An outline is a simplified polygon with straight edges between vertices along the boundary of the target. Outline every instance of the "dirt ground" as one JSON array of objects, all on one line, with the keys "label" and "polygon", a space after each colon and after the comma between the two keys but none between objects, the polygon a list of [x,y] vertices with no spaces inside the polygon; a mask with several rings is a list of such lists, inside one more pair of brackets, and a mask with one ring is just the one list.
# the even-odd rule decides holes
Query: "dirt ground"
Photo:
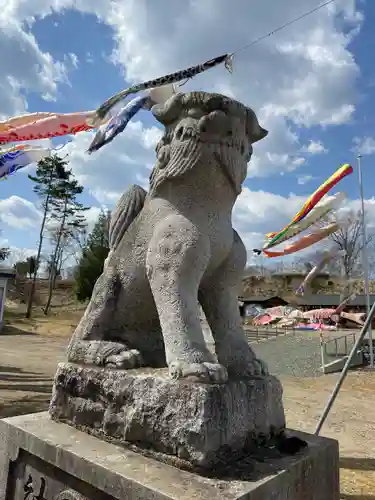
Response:
[{"label": "dirt ground", "polygon": [[[17,306],[7,308],[6,319],[6,327],[0,337],[0,417],[4,417],[47,410],[51,392],[51,381],[56,369],[56,363],[64,360],[66,347],[71,334],[81,315],[83,310],[65,311],[46,318],[40,315],[29,321],[23,318]],[[375,420],[374,416],[375,394],[375,372],[357,371],[349,374],[321,434],[340,440],[340,455],[342,500],[375,500]],[[333,388],[337,379],[337,374],[315,378],[282,377],[284,388],[284,399],[289,427],[313,433],[318,420]]]}]

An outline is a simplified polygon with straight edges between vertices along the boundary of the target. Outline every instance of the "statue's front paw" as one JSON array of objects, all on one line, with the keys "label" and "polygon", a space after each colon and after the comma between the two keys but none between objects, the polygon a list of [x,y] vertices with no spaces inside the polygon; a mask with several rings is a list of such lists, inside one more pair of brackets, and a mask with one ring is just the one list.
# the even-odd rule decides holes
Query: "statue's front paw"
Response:
[{"label": "statue's front paw", "polygon": [[169,366],[169,374],[171,378],[178,379],[188,379],[196,382],[205,383],[211,383],[222,384],[228,381],[228,374],[225,367],[217,363],[211,363],[207,362],[201,363],[188,363],[184,361],[174,361]]},{"label": "statue's front paw", "polygon": [[265,376],[269,375],[269,372],[267,364],[262,360],[258,358],[254,358],[254,359],[250,364],[249,369],[251,373],[251,375],[258,376]]},{"label": "statue's front paw", "polygon": [[268,366],[263,360],[253,357],[246,361],[242,360],[241,362],[235,361],[231,362],[228,367],[228,372],[230,377],[232,376],[236,378],[249,377],[261,377],[269,375]]},{"label": "statue's front paw", "polygon": [[135,349],[125,350],[118,354],[109,356],[105,359],[104,364],[106,367],[110,368],[127,369],[131,369],[143,366],[143,360],[141,355],[139,351]]}]

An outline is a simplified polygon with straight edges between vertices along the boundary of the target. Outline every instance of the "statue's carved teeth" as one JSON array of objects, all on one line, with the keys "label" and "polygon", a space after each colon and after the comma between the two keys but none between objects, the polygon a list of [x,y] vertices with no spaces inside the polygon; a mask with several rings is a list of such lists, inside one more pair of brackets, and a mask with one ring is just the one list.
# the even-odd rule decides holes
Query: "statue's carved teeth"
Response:
[{"label": "statue's carved teeth", "polygon": [[183,132],[181,140],[187,140],[192,138],[196,136],[196,134],[195,130],[191,127],[185,127]]}]

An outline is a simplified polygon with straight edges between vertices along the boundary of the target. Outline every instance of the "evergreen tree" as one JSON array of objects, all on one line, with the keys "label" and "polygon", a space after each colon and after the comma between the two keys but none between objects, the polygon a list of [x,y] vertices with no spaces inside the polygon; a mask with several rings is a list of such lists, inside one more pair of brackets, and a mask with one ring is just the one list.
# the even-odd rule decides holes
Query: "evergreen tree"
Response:
[{"label": "evergreen tree", "polygon": [[26,316],[28,319],[31,315],[35,290],[36,279],[40,263],[46,225],[50,217],[52,209],[57,207],[58,200],[61,200],[62,192],[62,184],[67,180],[69,173],[66,169],[68,162],[56,155],[41,159],[38,164],[35,175],[28,175],[29,179],[34,183],[33,191],[37,195],[41,202],[42,216],[42,220],[39,232],[39,238],[38,249],[36,257],[30,292],[27,307]]},{"label": "evergreen tree", "polygon": [[83,301],[91,297],[95,283],[103,271],[104,262],[108,255],[109,251],[109,225],[111,216],[110,212],[101,212],[95,225],[92,231],[88,237],[87,243],[82,250],[82,255],[75,272],[75,292],[78,300]]},{"label": "evergreen tree", "polygon": [[27,261],[17,261],[13,266],[13,268],[16,272],[17,277],[26,277],[26,276],[28,272],[29,266]]},{"label": "evergreen tree", "polygon": [[[6,247],[0,247],[0,261],[4,261],[5,260],[9,257],[10,253],[10,249]],[[1,235],[1,231],[0,233]]]},{"label": "evergreen tree", "polygon": [[10,252],[9,248],[3,247],[1,247],[0,250],[0,261],[3,261],[7,259],[10,254]]},{"label": "evergreen tree", "polygon": [[41,202],[42,218],[39,234],[39,238],[38,247],[30,292],[27,307],[26,317],[29,318],[31,314],[35,291],[35,287],[38,269],[40,264],[42,250],[47,220],[55,200],[61,197],[61,192],[60,183],[65,180],[67,175],[66,168],[67,162],[57,155],[52,155],[51,157],[47,157],[38,162],[35,176],[28,175],[29,179],[34,183],[33,191],[39,198]]},{"label": "evergreen tree", "polygon": [[57,276],[61,273],[62,260],[64,251],[67,245],[67,241],[73,237],[76,231],[86,227],[86,220],[83,214],[89,208],[83,206],[77,199],[78,195],[82,194],[84,188],[78,182],[74,177],[71,171],[65,170],[64,174],[56,186],[57,194],[51,202],[52,208],[50,216],[50,221],[55,225],[55,242],[54,249],[49,262],[49,292],[47,302],[44,309],[44,315],[48,314]]},{"label": "evergreen tree", "polygon": [[29,274],[29,278],[31,278],[37,270],[37,260],[36,256],[30,256],[26,259],[27,265],[27,273]]}]

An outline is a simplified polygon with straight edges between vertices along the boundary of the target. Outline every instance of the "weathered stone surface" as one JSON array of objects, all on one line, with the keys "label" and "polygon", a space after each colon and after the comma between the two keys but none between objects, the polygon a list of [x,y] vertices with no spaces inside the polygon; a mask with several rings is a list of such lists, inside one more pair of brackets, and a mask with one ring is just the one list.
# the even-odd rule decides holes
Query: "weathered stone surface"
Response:
[{"label": "weathered stone surface", "polygon": [[[262,460],[250,459],[240,462],[222,477],[207,477],[175,468],[127,449],[105,442],[71,427],[51,421],[45,412],[0,420],[0,500],[22,500],[26,497],[24,488],[31,474],[35,497],[60,500],[261,500],[339,500],[339,486],[338,443],[333,440],[293,431],[293,434],[307,441],[309,445],[303,452],[293,457],[268,457]],[[45,487],[42,497],[41,488],[44,483]]]},{"label": "weathered stone surface", "polygon": [[[252,144],[268,135],[260,125],[253,110],[223,95],[203,92],[179,93],[165,103],[151,108],[155,117],[166,129],[156,148],[157,160],[150,177],[149,191],[133,185],[121,198],[112,216],[109,232],[110,251],[85,313],[75,331],[68,348],[68,364],[60,365],[56,375],[54,392],[50,408],[51,418],[69,423],[103,438],[124,443],[133,443],[193,464],[210,468],[261,441],[266,442],[285,428],[281,386],[277,379],[268,375],[267,365],[256,357],[244,334],[238,306],[237,288],[247,261],[246,247],[232,225],[232,210],[247,174],[247,166],[252,154]],[[208,323],[202,328],[200,306]]]},{"label": "weathered stone surface", "polygon": [[63,363],[57,369],[50,409],[51,418],[94,432],[98,436],[115,439],[119,442],[128,442],[174,456],[204,467],[212,467],[216,462],[228,459],[233,453],[266,441],[285,428],[281,383],[274,377],[270,376],[256,379],[231,380],[221,385],[196,384],[186,381],[170,380],[167,370],[146,369],[142,370],[113,370]]},{"label": "weathered stone surface", "polygon": [[[165,103],[151,108],[155,118],[165,126],[165,133],[156,147],[157,161],[151,175],[149,193],[138,186],[133,186],[120,199],[110,224],[110,252],[101,275],[95,286],[90,303],[75,332],[68,349],[69,362],[127,369],[139,367],[168,367],[172,378],[185,378],[195,374],[200,382],[225,383],[229,375],[246,377],[267,374],[267,368],[255,355],[245,338],[237,305],[237,285],[242,277],[247,258],[245,246],[232,225],[232,210],[247,174],[247,165],[252,153],[252,144],[264,138],[268,133],[260,126],[253,110],[223,95],[203,92],[179,93]],[[214,337],[216,357],[207,347],[200,323],[197,297],[203,309]]]}]

